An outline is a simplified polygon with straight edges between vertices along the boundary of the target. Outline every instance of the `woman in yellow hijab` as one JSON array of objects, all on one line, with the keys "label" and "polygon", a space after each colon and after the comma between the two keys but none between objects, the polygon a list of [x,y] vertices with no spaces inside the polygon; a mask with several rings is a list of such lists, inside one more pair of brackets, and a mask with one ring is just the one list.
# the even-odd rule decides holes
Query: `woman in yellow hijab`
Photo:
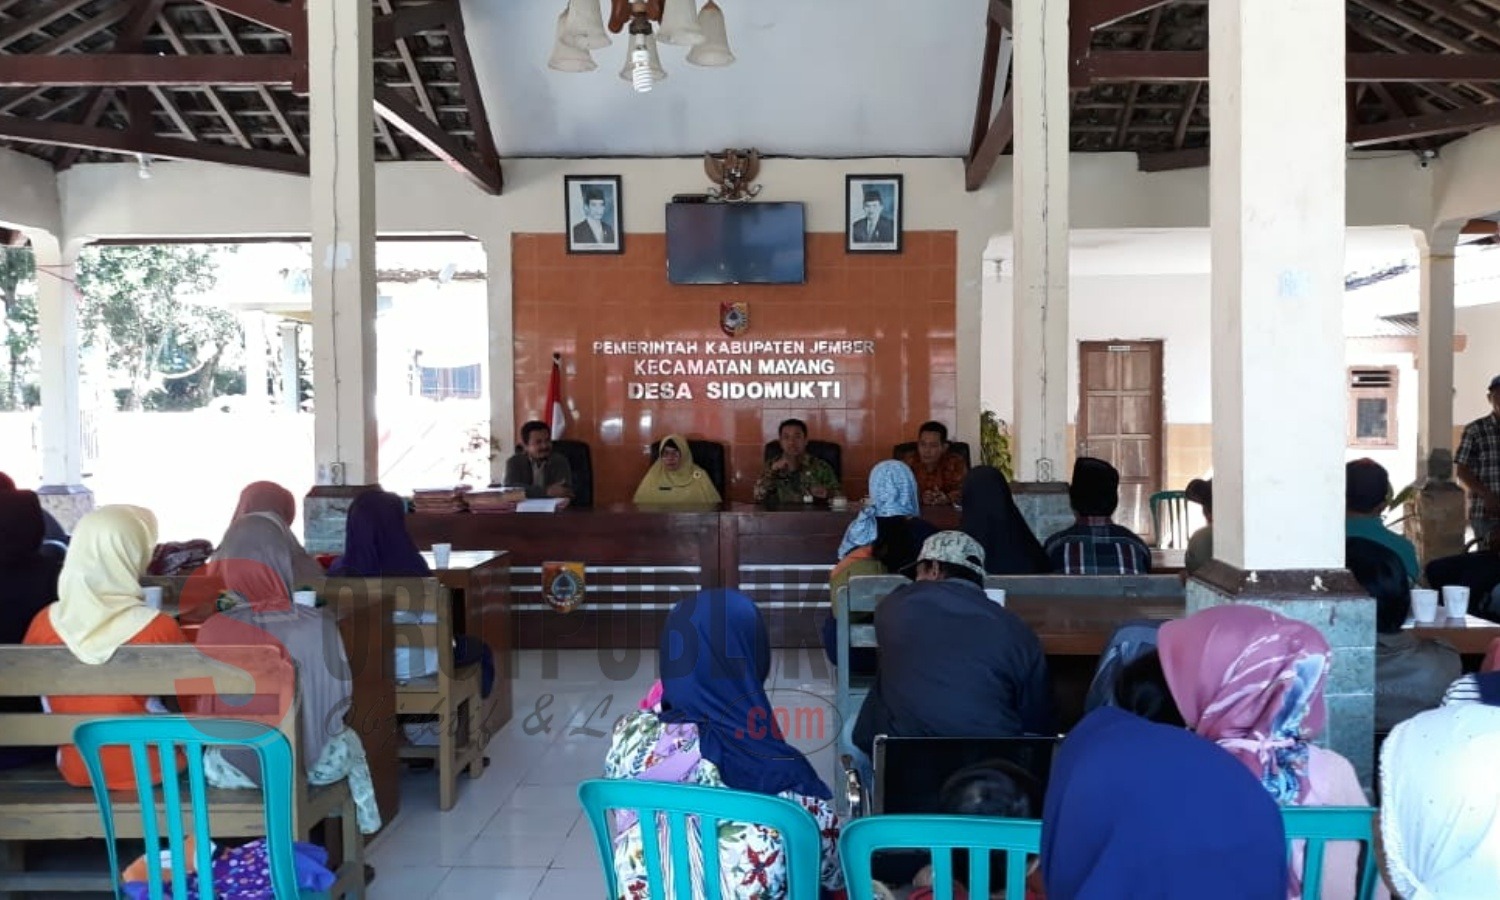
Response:
[{"label": "woman in yellow hijab", "polygon": [[[139,579],[145,573],[155,547],[158,528],[153,513],[134,506],[105,506],[83,517],[76,528],[58,582],[58,601],[42,609],[34,618],[24,640],[25,644],[65,645],[82,663],[106,666],[120,646],[128,644],[181,644],[187,641],[174,620],[145,606]],[[48,712],[60,714],[141,714],[151,711],[153,698],[133,696],[60,696],[45,699]],[[128,748],[106,748],[103,752],[107,785],[112,789],[125,789],[135,785]],[[65,745],[58,756],[58,767],[67,783],[86,788],[90,779],[75,748]],[[152,759],[153,776],[158,780],[157,763]]]},{"label": "woman in yellow hijab", "polygon": [[660,442],[658,459],[647,472],[633,498],[636,504],[659,505],[718,505],[722,499],[707,472],[694,464],[688,440],[673,433]]}]

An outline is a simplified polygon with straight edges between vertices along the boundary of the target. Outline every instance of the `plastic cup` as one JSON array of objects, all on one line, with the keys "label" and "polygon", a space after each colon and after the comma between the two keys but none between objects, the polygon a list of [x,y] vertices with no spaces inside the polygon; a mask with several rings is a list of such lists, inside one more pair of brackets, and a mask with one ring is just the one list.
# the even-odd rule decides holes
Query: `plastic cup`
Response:
[{"label": "plastic cup", "polygon": [[1451,619],[1463,619],[1467,616],[1470,597],[1470,588],[1466,586],[1450,586],[1442,587],[1442,597],[1447,617]]},{"label": "plastic cup", "polygon": [[440,569],[446,569],[449,565],[452,548],[451,543],[435,543],[432,547],[432,551],[434,558],[435,568]]},{"label": "plastic cup", "polygon": [[164,589],[160,586],[147,586],[143,588],[143,602],[149,608],[159,612],[162,608],[164,596]]},{"label": "plastic cup", "polygon": [[840,495],[836,495],[830,499],[829,504],[831,510],[838,511],[842,511],[847,509],[848,505],[848,499]]},{"label": "plastic cup", "polygon": [[1411,604],[1414,621],[1418,623],[1432,623],[1437,619],[1438,591],[1430,589],[1414,588],[1411,591]]},{"label": "plastic cup", "polygon": [[984,592],[987,598],[1001,606],[1005,606],[1006,596],[1006,590],[998,588],[985,588]]}]

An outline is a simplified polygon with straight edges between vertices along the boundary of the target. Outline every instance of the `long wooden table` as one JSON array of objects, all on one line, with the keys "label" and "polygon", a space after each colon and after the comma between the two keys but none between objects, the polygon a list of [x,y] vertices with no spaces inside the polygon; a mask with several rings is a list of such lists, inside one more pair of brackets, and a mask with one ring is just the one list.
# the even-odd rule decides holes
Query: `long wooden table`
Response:
[{"label": "long wooden table", "polygon": [[[667,610],[702,588],[729,587],[744,591],[764,610],[774,647],[791,648],[822,646],[819,630],[830,605],[828,578],[845,530],[857,511],[857,504],[839,512],[821,505],[766,508],[749,504],[732,504],[726,508],[656,508],[621,505],[589,510],[565,510],[552,514],[414,514],[407,517],[408,530],[420,548],[444,541],[453,545],[455,567],[463,551],[509,551],[511,607],[514,611],[516,648],[594,648],[655,647]],[[584,605],[569,614],[558,614],[545,601],[540,580],[544,562],[580,561],[586,564],[587,587]],[[951,507],[924,508],[923,517],[939,528],[957,528],[958,512]],[[1182,551],[1163,551],[1156,562],[1171,566]]]}]

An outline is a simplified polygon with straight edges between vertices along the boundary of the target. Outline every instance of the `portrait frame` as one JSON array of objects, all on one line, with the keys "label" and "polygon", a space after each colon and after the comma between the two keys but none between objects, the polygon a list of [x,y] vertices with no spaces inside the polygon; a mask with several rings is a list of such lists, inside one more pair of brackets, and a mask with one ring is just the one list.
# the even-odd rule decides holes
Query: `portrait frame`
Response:
[{"label": "portrait frame", "polygon": [[[848,174],[846,178],[846,253],[901,253],[903,246],[904,193],[903,176],[899,174]],[[881,197],[878,219],[874,227],[875,235],[869,234],[868,213],[865,203],[869,192]]]},{"label": "portrait frame", "polygon": [[[622,254],[624,249],[622,177],[618,175],[564,175],[564,197],[565,233],[568,254]],[[588,201],[602,195],[604,206],[601,222],[605,238],[612,237],[612,241],[595,242],[593,228],[585,222],[589,217],[587,209]]]}]

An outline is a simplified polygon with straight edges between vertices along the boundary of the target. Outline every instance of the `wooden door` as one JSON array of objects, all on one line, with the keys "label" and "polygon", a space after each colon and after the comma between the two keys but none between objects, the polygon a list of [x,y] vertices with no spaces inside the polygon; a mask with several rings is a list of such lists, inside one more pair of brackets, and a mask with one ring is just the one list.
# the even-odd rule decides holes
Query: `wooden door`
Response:
[{"label": "wooden door", "polygon": [[1149,496],[1161,489],[1163,448],[1163,344],[1159,341],[1115,341],[1107,342],[1080,342],[1080,400],[1077,427],[1076,454],[1107,460],[1121,472],[1120,504],[1113,521],[1153,542]]}]

